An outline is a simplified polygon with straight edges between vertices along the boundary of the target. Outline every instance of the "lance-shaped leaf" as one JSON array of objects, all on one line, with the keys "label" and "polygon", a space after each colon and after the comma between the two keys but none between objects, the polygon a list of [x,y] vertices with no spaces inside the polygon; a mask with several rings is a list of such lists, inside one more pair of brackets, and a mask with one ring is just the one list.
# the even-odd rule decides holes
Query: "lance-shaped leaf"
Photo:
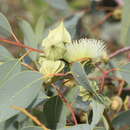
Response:
[{"label": "lance-shaped leaf", "polygon": [[112,121],[113,126],[117,129],[121,127],[128,126],[130,127],[130,110],[129,110],[122,112],[117,115]]},{"label": "lance-shaped leaf", "polygon": [[101,104],[94,100],[93,100],[91,104],[92,106],[93,112],[93,116],[91,124],[91,128],[95,128],[98,123],[103,115],[103,114],[105,107],[105,106]]},{"label": "lance-shaped leaf", "polygon": [[88,79],[87,80],[87,76],[81,64],[82,63],[76,62],[72,64],[72,66],[71,70],[74,77],[79,84],[80,85],[82,86],[93,95],[94,98],[99,101],[103,104],[104,104],[104,98],[103,100],[102,96],[99,95],[93,87],[94,86],[91,86]]},{"label": "lance-shaped leaf", "polygon": [[1,13],[0,14],[0,35],[9,36],[12,34],[12,30],[10,25],[8,21],[5,16]]},{"label": "lance-shaped leaf", "polygon": [[121,68],[120,66],[120,71],[119,69],[121,76],[122,74],[122,78],[129,84],[130,84],[130,63],[129,63],[125,65],[124,64]]},{"label": "lance-shaped leaf", "polygon": [[52,0],[54,1],[48,0],[44,0],[53,7],[61,10],[68,10],[69,9],[68,2],[67,4],[66,0]]},{"label": "lance-shaped leaf", "polygon": [[129,0],[124,0],[125,4],[123,8],[123,12],[122,23],[121,39],[122,43],[127,44],[125,45],[130,45],[130,37],[129,39],[130,31],[130,21],[129,23],[130,16],[129,11],[130,13],[130,7]]},{"label": "lance-shaped leaf", "polygon": [[44,120],[44,122],[48,128],[54,129],[63,127],[64,125],[65,127],[66,121],[66,115],[67,117],[66,112],[67,114],[68,110],[66,106],[61,100],[58,96],[57,96],[50,98],[44,105],[43,112],[43,116],[42,116]]},{"label": "lance-shaped leaf", "polygon": [[42,41],[43,37],[44,30],[45,24],[43,16],[40,16],[36,24],[35,30],[36,40],[36,41],[38,44]]},{"label": "lance-shaped leaf", "polygon": [[[24,43],[29,46],[33,48],[37,48],[37,42],[35,34],[31,26],[27,21],[23,20],[22,19],[19,23],[19,25],[24,35]],[[31,59],[35,61],[36,59],[37,53],[35,52],[34,52],[30,53],[30,55]]]},{"label": "lance-shaped leaf", "polygon": [[29,127],[25,127],[19,130],[43,130],[43,128],[35,126],[27,126]]},{"label": "lance-shaped leaf", "polygon": [[1,46],[0,47],[0,61],[5,62],[11,60],[15,59],[14,58],[12,55],[5,47]]},{"label": "lance-shaped leaf", "polygon": [[40,73],[36,72],[28,71],[24,71],[26,72],[21,72],[16,75],[12,77],[3,84],[5,85],[0,86],[0,107],[0,122],[8,119],[18,113],[19,111],[13,109],[12,106],[17,106],[25,108],[34,100],[40,90],[40,89],[42,85],[42,75]]},{"label": "lance-shaped leaf", "polygon": [[0,86],[2,86],[8,79],[16,74],[21,71],[21,65],[20,65],[18,60],[12,60],[10,61],[5,63],[1,65],[0,66]]},{"label": "lance-shaped leaf", "polygon": [[92,130],[90,125],[86,124],[82,124],[80,125],[72,126],[71,128],[71,126],[67,128],[62,128],[57,130]]}]

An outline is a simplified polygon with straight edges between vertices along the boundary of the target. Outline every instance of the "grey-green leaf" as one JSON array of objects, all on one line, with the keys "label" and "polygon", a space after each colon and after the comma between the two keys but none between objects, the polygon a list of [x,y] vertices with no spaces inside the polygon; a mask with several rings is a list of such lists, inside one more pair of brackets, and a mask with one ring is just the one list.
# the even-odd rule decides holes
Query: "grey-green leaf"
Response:
[{"label": "grey-green leaf", "polygon": [[121,68],[120,66],[120,71],[119,69],[121,76],[122,74],[122,78],[129,84],[130,84],[130,63],[129,63],[125,65],[124,64]]},{"label": "grey-green leaf", "polygon": [[68,111],[66,106],[65,105],[58,96],[56,96],[51,98],[44,104],[43,113],[43,117],[45,121],[44,121],[47,127],[53,129],[60,128],[64,126],[65,126],[66,122],[67,111]]},{"label": "grey-green leaf", "polygon": [[80,125],[72,126],[71,128],[71,126],[67,128],[62,128],[57,130],[92,130],[90,125],[86,124],[82,124]]},{"label": "grey-green leaf", "polygon": [[14,60],[7,62],[1,65],[0,66],[0,88],[8,79],[21,71],[21,66],[18,60]]},{"label": "grey-green leaf", "polygon": [[2,46],[0,46],[0,63],[1,61],[4,62],[14,59],[14,58],[10,52],[4,47]]},{"label": "grey-green leaf", "polygon": [[85,88],[92,93],[93,93],[92,87],[91,86],[88,80],[85,72],[82,66],[79,62],[76,62],[72,64],[72,66],[71,70],[74,77],[78,82],[78,83],[84,87]]},{"label": "grey-green leaf", "polygon": [[25,127],[19,130],[44,130],[42,128],[35,126],[28,126],[30,127]]},{"label": "grey-green leaf", "polygon": [[74,77],[81,86],[82,86],[93,95],[93,98],[99,101],[103,104],[104,104],[104,100],[103,99],[96,91],[93,87],[94,86],[91,86],[88,79],[84,69],[81,64],[82,63],[76,62],[72,64],[72,66],[71,70]]},{"label": "grey-green leaf", "polygon": [[35,30],[36,38],[36,43],[39,43],[37,44],[41,43],[41,42],[43,38],[43,36],[45,24],[43,16],[40,16],[36,24]]},{"label": "grey-green leaf", "polygon": [[93,112],[93,116],[91,126],[93,128],[95,128],[98,123],[103,115],[103,114],[105,107],[105,106],[101,104],[94,100],[93,100],[91,104],[92,106]]},{"label": "grey-green leaf", "polygon": [[[37,42],[35,34],[31,26],[28,22],[24,20],[20,20],[19,25],[24,35],[24,43],[29,46],[33,48],[37,48],[38,44],[37,46]],[[31,54],[30,52],[30,57],[33,58],[31,59],[35,61],[36,59],[37,53],[36,52],[32,52]]]},{"label": "grey-green leaf", "polygon": [[18,113],[19,111],[14,110],[12,107],[13,106],[17,106],[25,108],[34,100],[40,90],[40,89],[42,85],[42,79],[41,81],[42,75],[40,73],[36,72],[28,71],[24,71],[26,72],[21,72],[14,76],[9,79],[4,85],[0,86],[0,99],[3,99],[1,100],[0,101],[0,122],[8,119]]},{"label": "grey-green leaf", "polygon": [[81,17],[84,15],[84,12],[77,12],[74,16],[73,15],[71,19],[70,17],[70,19],[65,21],[65,25],[67,29],[70,33],[72,38],[74,38],[76,33],[76,26]]},{"label": "grey-green leaf", "polygon": [[50,0],[44,0],[53,7],[61,10],[68,10],[69,7],[67,2],[65,1],[67,0],[52,0],[54,1]]},{"label": "grey-green leaf", "polygon": [[12,34],[12,30],[10,25],[6,17],[1,13],[0,14],[0,35],[9,36]]},{"label": "grey-green leaf", "polygon": [[121,38],[122,43],[124,43],[126,45],[130,45],[130,39],[128,33],[129,35],[130,25],[130,19],[129,21],[130,17],[129,11],[130,13],[130,7],[129,0],[125,0],[124,3],[125,1],[125,5],[123,7],[123,11],[122,24]]},{"label": "grey-green leaf", "polygon": [[119,128],[125,126],[125,125],[130,127],[130,110],[128,110],[123,112],[122,112],[117,115],[112,121],[112,123],[115,128]]}]

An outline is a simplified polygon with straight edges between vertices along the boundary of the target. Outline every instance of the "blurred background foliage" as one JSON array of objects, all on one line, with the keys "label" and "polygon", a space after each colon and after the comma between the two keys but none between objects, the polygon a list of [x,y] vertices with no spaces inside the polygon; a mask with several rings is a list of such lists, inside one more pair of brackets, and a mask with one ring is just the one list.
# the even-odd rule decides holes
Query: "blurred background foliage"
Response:
[{"label": "blurred background foliage", "polygon": [[[125,0],[125,6],[123,0],[0,0],[0,10],[8,19],[18,39],[22,41],[23,35],[21,31],[18,23],[20,18],[27,20],[32,26],[35,31],[40,29],[41,25],[43,27],[42,38],[44,38],[47,34],[50,29],[55,27],[59,21],[64,20],[65,24],[73,39],[86,38],[84,37],[91,38],[101,39],[106,41],[108,49],[108,54],[122,47],[130,45],[130,40],[129,36],[130,32],[129,30],[130,24],[129,20],[130,16],[129,14],[130,10],[130,4],[129,0]],[[130,112],[128,109],[130,108],[130,91],[126,89],[129,88],[129,79],[130,75],[129,73],[121,72],[120,74],[115,72],[118,77],[123,77],[127,81],[128,85],[125,84],[126,90],[123,91],[121,96],[124,101],[127,107],[125,112],[117,115],[118,116],[111,122],[115,125],[117,124],[121,126],[128,125],[130,124],[129,116]],[[126,69],[126,71],[129,71],[129,64],[125,65],[127,63],[130,61],[130,54],[127,55],[128,58],[121,56],[117,57],[117,59],[111,60],[110,65],[112,67],[119,67],[119,65],[124,65],[121,69]],[[111,90],[110,92],[105,94],[110,96],[115,94],[119,85],[113,81],[107,81],[104,83],[110,87],[105,88]],[[21,51],[21,48],[4,43],[0,43],[10,50],[15,57],[17,57]],[[12,36],[7,38],[13,40]],[[80,120],[79,118],[79,122],[81,123],[85,122]],[[78,107],[82,107],[81,103]],[[112,115],[116,115],[113,111]],[[127,100],[124,99],[128,96]],[[36,111],[33,113],[37,113],[37,109]],[[106,69],[108,66],[105,65]],[[118,62],[118,66],[117,65]]]},{"label": "blurred background foliage", "polygon": [[[33,28],[35,28],[35,26],[40,16],[44,17],[43,18],[44,26],[44,31],[43,38],[47,33],[46,29],[47,30],[54,27],[58,21],[64,20],[66,26],[69,30],[74,39],[78,39],[82,37],[88,37],[106,40],[108,44],[108,46],[112,51],[116,49],[121,46],[119,35],[120,35],[121,25],[122,8],[123,4],[118,2],[122,0],[20,0],[22,1],[16,0],[0,0],[0,11],[7,17],[11,24],[17,37],[22,40],[22,34],[19,29],[18,25],[18,21],[20,17],[30,22],[31,23]],[[15,51],[11,49],[11,51],[16,53],[18,51]],[[17,46],[15,50],[18,50]],[[7,45],[5,46],[9,46],[11,45]],[[16,55],[18,54],[13,54]]]}]

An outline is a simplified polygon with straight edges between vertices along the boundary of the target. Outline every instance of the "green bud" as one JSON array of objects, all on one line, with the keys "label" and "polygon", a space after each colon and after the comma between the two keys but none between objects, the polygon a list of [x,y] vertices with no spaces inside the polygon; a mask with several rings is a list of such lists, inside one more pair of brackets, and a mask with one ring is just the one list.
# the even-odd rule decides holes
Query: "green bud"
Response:
[{"label": "green bud", "polygon": [[44,80],[46,83],[51,82],[53,77],[55,76],[53,75],[62,71],[65,65],[64,62],[60,61],[54,61],[46,60],[44,61],[43,61],[41,66],[40,71],[44,76]]},{"label": "green bud", "polygon": [[71,39],[71,37],[69,33],[66,29],[62,21],[61,24],[56,28],[50,31],[48,37],[43,40],[42,45],[44,49],[45,55],[49,60],[57,60],[63,58],[64,54],[66,50],[65,45],[64,47],[65,43],[70,43]]},{"label": "green bud", "polygon": [[46,59],[47,58],[50,60],[57,60],[62,59],[65,53],[66,49],[65,50],[64,45],[60,44],[62,45],[58,46],[54,44],[54,45],[49,46],[51,47],[45,48],[44,52],[45,52]]}]

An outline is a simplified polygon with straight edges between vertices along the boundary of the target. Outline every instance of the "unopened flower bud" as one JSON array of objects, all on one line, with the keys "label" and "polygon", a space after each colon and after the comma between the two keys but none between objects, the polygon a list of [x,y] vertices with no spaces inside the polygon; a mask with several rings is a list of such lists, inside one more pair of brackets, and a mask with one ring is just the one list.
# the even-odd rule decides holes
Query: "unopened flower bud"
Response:
[{"label": "unopened flower bud", "polygon": [[118,96],[116,96],[112,97],[111,101],[112,99],[111,104],[111,109],[115,111],[119,111],[121,108],[123,103],[122,99]]},{"label": "unopened flower bud", "polygon": [[51,82],[51,81],[54,76],[54,74],[58,73],[62,71],[65,65],[64,62],[60,61],[54,61],[46,60],[45,62],[44,60],[41,66],[40,71],[44,76],[44,80],[46,83]]},{"label": "unopened flower bud", "polygon": [[43,40],[42,45],[44,49],[45,55],[48,59],[53,60],[58,60],[62,58],[63,58],[64,54],[66,50],[65,46],[63,46],[67,43],[70,43],[71,39],[71,37],[69,33],[66,29],[62,21],[61,24],[56,28],[50,31],[48,37]]}]

